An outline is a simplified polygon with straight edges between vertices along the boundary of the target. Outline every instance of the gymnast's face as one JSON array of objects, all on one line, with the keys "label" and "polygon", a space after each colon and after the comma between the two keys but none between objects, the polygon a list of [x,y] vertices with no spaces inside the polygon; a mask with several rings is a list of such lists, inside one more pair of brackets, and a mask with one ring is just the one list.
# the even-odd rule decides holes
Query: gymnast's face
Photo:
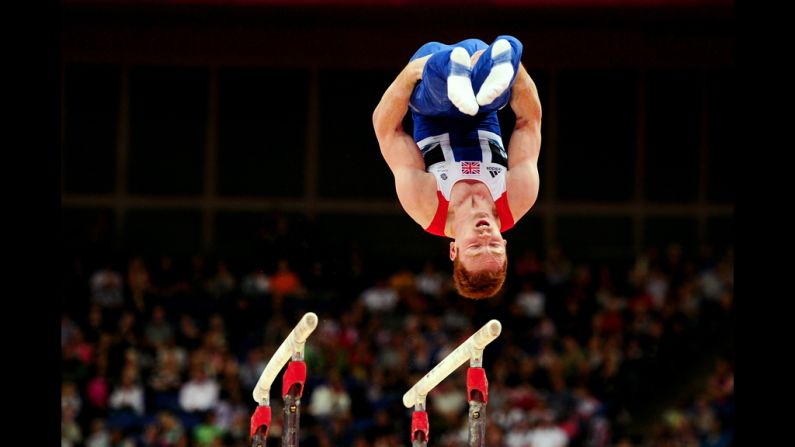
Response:
[{"label": "gymnast's face", "polygon": [[495,216],[484,212],[472,213],[472,216],[456,227],[456,240],[450,243],[450,259],[455,260],[457,256],[464,268],[469,271],[499,271],[506,261],[506,246],[507,242],[501,235]]}]

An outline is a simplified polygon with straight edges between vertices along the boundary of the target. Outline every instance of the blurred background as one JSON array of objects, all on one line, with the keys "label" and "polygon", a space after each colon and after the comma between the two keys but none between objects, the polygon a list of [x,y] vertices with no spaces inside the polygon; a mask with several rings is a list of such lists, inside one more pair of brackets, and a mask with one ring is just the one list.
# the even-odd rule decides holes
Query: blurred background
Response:
[{"label": "blurred background", "polygon": [[[399,398],[424,373],[491,317],[501,319],[504,334],[484,352],[490,386],[488,446],[730,446],[734,429],[733,261],[735,106],[735,5],[727,0],[492,0],[488,1],[338,0],[61,0],[61,14],[62,446],[247,446],[253,386],[272,353],[305,311],[317,312],[322,321],[307,346],[308,381],[303,397],[302,446],[377,447],[408,445],[411,410],[404,409]],[[543,109],[540,195],[536,206],[507,234],[510,272],[500,296],[482,301],[464,300],[452,290],[446,240],[425,233],[402,211],[372,129],[371,115],[380,97],[417,48],[427,41],[456,42],[473,36],[490,43],[500,34],[512,34],[524,43],[523,63],[537,84]],[[465,372],[463,366],[429,396],[432,446],[466,446]],[[510,138],[514,116],[506,109],[500,115],[505,142]],[[271,443],[279,444],[280,424],[274,423]],[[281,400],[272,392],[275,416]]]}]

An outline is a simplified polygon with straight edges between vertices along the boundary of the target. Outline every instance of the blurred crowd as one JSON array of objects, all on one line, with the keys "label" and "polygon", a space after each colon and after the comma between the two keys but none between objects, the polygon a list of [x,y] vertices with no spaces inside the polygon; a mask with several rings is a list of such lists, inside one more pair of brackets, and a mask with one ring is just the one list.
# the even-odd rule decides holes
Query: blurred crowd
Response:
[{"label": "blurred crowd", "polygon": [[728,447],[733,445],[735,421],[734,386],[734,376],[732,363],[728,358],[719,357],[715,362],[712,370],[694,396],[681,399],[663,413],[662,417],[653,427],[653,436],[659,446],[706,447]]},{"label": "blurred crowd", "polygon": [[[305,311],[319,314],[319,326],[306,345],[308,377],[302,400],[301,447],[388,447],[408,445],[411,411],[402,406],[401,395],[440,360],[489,319],[500,319],[504,332],[483,354],[489,385],[487,445],[491,447],[730,446],[734,427],[732,356],[720,357],[702,389],[693,397],[672,395],[676,381],[721,344],[733,318],[733,251],[704,249],[688,254],[674,243],[659,249],[650,249],[625,264],[611,265],[570,260],[559,246],[538,253],[531,250],[511,256],[507,284],[496,298],[474,301],[457,297],[451,283],[451,266],[433,262],[377,268],[354,248],[342,258],[279,255],[268,261],[204,256],[70,256],[64,269],[61,327],[62,369],[62,447],[249,446],[249,419],[256,404],[250,394],[269,358]],[[440,447],[467,446],[465,366],[460,368],[428,395],[431,445]],[[631,433],[640,413],[650,402],[679,399],[654,422],[654,430],[641,438]],[[270,431],[273,445],[280,445],[282,411],[278,378],[271,393],[274,421]]]}]

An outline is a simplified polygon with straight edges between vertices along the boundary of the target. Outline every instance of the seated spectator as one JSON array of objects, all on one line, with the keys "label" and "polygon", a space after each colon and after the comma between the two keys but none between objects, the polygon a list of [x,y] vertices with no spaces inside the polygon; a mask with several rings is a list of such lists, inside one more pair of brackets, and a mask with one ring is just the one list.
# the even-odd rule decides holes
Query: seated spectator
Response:
[{"label": "seated spectator", "polygon": [[179,403],[181,408],[187,412],[205,412],[214,408],[218,401],[220,389],[216,381],[208,376],[205,370],[202,366],[194,366],[191,371],[191,379],[181,387],[179,395]]}]

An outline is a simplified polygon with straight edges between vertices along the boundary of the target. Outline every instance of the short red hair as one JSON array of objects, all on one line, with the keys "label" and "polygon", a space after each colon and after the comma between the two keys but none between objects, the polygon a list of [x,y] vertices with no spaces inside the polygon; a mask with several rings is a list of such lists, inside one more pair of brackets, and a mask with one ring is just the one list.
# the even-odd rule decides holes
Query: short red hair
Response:
[{"label": "short red hair", "polygon": [[458,255],[453,259],[454,265],[454,271],[453,276],[455,288],[461,296],[473,299],[479,299],[492,297],[498,293],[505,281],[507,269],[507,256],[501,268],[496,271],[484,271],[472,272],[466,269],[460,261]]}]

